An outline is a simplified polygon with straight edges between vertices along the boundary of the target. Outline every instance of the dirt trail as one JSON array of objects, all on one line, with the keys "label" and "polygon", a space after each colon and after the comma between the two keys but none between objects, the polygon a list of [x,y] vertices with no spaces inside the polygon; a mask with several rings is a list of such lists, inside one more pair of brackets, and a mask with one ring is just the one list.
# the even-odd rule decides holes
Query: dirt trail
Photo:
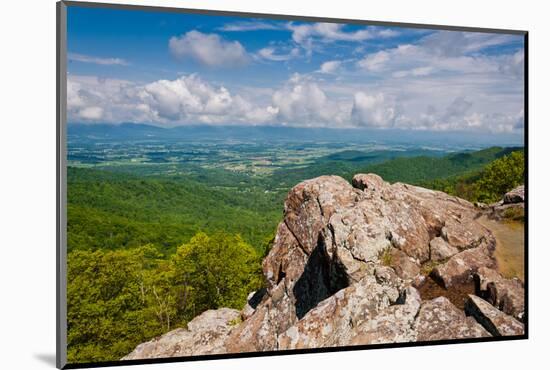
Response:
[{"label": "dirt trail", "polygon": [[484,215],[477,220],[483,225],[492,231],[497,241],[495,255],[498,266],[498,271],[504,276],[508,278],[517,277],[523,281],[524,277],[524,224],[520,222],[500,222],[489,219]]}]

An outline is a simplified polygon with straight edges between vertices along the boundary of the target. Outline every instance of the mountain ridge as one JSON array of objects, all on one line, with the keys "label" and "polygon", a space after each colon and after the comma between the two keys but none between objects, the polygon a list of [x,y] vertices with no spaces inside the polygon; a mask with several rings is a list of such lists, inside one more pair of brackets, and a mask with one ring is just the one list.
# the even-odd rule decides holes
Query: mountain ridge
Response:
[{"label": "mountain ridge", "polygon": [[180,138],[187,135],[195,139],[207,139],[231,137],[239,139],[303,141],[310,142],[318,141],[337,142],[370,142],[404,144],[413,142],[422,145],[430,145],[446,143],[453,143],[467,145],[475,145],[479,147],[496,145],[511,146],[523,144],[523,136],[515,134],[501,134],[448,131],[432,131],[391,129],[372,129],[361,127],[342,128],[334,127],[310,127],[271,125],[218,125],[194,124],[166,127],[141,123],[133,123],[128,122],[119,124],[99,123],[71,123],[67,124],[69,138],[88,135],[117,138],[148,138],[143,135],[155,135],[159,138],[169,139]]}]

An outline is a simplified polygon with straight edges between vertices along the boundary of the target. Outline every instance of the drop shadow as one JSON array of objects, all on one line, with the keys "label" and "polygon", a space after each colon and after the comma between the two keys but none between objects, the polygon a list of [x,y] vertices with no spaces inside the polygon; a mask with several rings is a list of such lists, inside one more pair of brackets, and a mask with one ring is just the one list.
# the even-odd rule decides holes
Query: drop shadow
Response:
[{"label": "drop shadow", "polygon": [[56,366],[56,355],[51,353],[42,353],[40,354],[34,354],[34,358],[40,361],[45,364],[55,368]]}]

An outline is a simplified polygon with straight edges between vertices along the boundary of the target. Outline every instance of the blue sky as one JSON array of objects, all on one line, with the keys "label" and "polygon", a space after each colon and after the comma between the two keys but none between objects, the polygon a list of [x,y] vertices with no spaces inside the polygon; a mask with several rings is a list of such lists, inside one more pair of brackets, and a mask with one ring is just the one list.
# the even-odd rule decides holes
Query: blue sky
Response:
[{"label": "blue sky", "polygon": [[296,22],[242,17],[227,17],[156,12],[68,7],[68,113],[70,122],[109,123],[135,122],[169,126],[188,124],[232,124],[308,126],[445,131],[478,131],[498,133],[523,133],[523,37],[514,35],[471,33],[390,27],[347,25],[331,23]]}]

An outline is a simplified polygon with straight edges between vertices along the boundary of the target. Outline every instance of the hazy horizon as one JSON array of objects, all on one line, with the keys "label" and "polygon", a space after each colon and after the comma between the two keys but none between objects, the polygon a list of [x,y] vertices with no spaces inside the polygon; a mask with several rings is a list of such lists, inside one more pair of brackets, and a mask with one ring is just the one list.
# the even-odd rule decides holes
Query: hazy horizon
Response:
[{"label": "hazy horizon", "polygon": [[[69,123],[68,132],[70,137],[78,136],[88,133],[110,135],[114,134],[118,138],[124,137],[129,138],[147,137],[151,139],[179,139],[186,138],[196,140],[212,140],[213,136],[223,134],[223,140],[230,140],[235,139],[255,141],[282,140],[297,142],[309,142],[318,140],[332,142],[352,142],[398,144],[414,146],[432,145],[442,147],[458,147],[462,146],[466,149],[496,146],[524,146],[524,134],[505,133],[498,135],[487,133],[393,129],[371,129],[362,127],[348,128],[305,127],[273,125],[214,125],[192,124],[170,127],[164,127],[160,125],[124,122],[118,124],[92,123]],[[138,127],[147,130],[154,130],[154,132],[129,132],[125,130],[121,133],[117,128],[121,129],[137,130]],[[303,136],[295,135],[302,132]]]}]

